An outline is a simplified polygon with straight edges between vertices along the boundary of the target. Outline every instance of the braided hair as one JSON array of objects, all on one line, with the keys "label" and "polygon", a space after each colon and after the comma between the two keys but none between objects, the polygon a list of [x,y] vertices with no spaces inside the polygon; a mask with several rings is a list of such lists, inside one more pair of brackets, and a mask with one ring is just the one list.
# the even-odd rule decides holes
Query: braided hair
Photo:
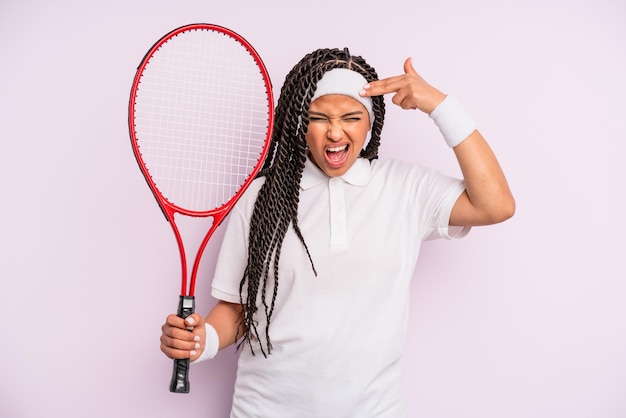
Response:
[{"label": "braided hair", "polygon": [[[270,152],[259,175],[266,178],[259,191],[254,207],[250,223],[247,267],[240,283],[240,302],[244,307],[241,320],[244,334],[239,346],[247,343],[254,354],[252,343],[253,335],[259,342],[260,350],[265,357],[271,353],[272,347],[269,335],[269,325],[274,309],[279,280],[279,264],[282,246],[288,227],[292,225],[308,256],[313,272],[317,275],[311,255],[298,224],[298,210],[300,182],[307,156],[307,148],[305,138],[309,121],[308,117],[309,107],[318,82],[325,73],[335,68],[346,68],[358,72],[369,82],[379,79],[375,69],[359,56],[352,56],[346,49],[319,49],[308,54],[289,72],[282,87],[275,111],[274,128]],[[371,130],[371,138],[366,148],[361,151],[360,157],[372,160],[378,158],[378,150],[385,112],[383,96],[376,96],[371,98],[375,117]],[[266,319],[265,342],[261,341],[255,315],[260,308],[257,304],[260,291],[260,300]],[[273,289],[267,289],[271,270],[273,281]]]}]

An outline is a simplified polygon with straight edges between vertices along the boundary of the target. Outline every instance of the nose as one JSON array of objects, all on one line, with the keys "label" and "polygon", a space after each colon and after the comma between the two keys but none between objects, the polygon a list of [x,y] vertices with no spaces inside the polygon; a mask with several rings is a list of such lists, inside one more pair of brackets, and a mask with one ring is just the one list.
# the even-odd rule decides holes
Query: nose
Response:
[{"label": "nose", "polygon": [[326,137],[333,141],[338,141],[342,138],[343,134],[343,129],[342,125],[340,121],[329,120],[328,123]]}]

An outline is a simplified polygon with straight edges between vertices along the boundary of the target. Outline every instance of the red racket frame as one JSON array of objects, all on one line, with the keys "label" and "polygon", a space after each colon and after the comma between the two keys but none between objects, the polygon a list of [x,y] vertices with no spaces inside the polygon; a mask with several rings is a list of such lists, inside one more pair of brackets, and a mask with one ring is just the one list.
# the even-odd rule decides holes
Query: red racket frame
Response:
[{"label": "red racket frame", "polygon": [[[217,25],[202,23],[196,23],[179,27],[168,33],[158,40],[146,54],[139,65],[132,85],[129,103],[128,121],[132,147],[136,159],[144,177],[174,233],[179,250],[181,265],[181,289],[178,310],[178,315],[183,319],[195,311],[195,287],[198,270],[203,253],[211,237],[261,169],[270,150],[274,119],[274,104],[272,86],[270,78],[266,68],[257,52],[243,37],[229,29]],[[152,178],[140,151],[140,147],[135,128],[135,101],[143,73],[151,59],[161,46],[177,35],[189,30],[207,30],[220,32],[236,40],[247,49],[257,63],[266,87],[268,103],[268,126],[263,148],[256,164],[236,193],[220,207],[205,211],[194,211],[176,205],[170,202],[164,197]],[[213,222],[197,250],[190,276],[188,274],[187,255],[180,231],[176,224],[175,217],[176,213],[192,217],[213,217]],[[170,385],[170,392],[189,393],[189,381],[188,377],[190,359],[174,359],[174,368]]]},{"label": "red racket frame", "polygon": [[[268,153],[273,128],[274,114],[274,105],[271,81],[268,72],[256,50],[242,36],[227,28],[212,24],[199,23],[182,26],[163,36],[146,54],[137,70],[131,89],[131,98],[129,102],[129,123],[132,147],[139,166],[150,188],[172,228],[180,251],[182,277],[181,282],[181,296],[194,296],[196,279],[199,266],[204,250],[214,232],[224,219],[260,170]],[[267,87],[268,99],[268,130],[265,145],[257,164],[238,192],[227,202],[219,208],[206,211],[192,211],[178,206],[168,201],[164,198],[150,175],[141,155],[134,127],[135,98],[144,69],[154,54],[165,42],[181,33],[190,30],[211,30],[221,32],[235,39],[247,48],[258,64]],[[182,237],[174,219],[176,213],[194,217],[213,217],[213,223],[199,247],[194,261],[188,287],[187,258]]]}]

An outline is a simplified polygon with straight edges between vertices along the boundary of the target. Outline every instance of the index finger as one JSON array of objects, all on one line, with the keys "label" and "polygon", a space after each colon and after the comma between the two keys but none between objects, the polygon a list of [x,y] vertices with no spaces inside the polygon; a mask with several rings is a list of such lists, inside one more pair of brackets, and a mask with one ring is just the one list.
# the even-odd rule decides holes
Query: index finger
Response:
[{"label": "index finger", "polygon": [[184,319],[175,314],[171,314],[167,316],[166,320],[166,324],[177,328],[190,330],[188,329],[192,328],[201,321],[202,317],[199,314],[195,313],[191,315]]},{"label": "index finger", "polygon": [[401,86],[400,80],[403,76],[394,76],[383,79],[371,82],[364,86],[363,90],[360,92],[363,97],[384,95],[385,94],[394,93],[398,92]]}]

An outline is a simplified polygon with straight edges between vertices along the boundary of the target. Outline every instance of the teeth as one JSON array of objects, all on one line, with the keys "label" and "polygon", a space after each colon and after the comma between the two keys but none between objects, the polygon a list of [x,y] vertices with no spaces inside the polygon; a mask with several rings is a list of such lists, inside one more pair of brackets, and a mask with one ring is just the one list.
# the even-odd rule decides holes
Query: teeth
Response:
[{"label": "teeth", "polygon": [[331,148],[327,148],[327,151],[330,152],[339,152],[345,150],[347,147],[347,145],[342,145],[344,146],[339,146]]}]

